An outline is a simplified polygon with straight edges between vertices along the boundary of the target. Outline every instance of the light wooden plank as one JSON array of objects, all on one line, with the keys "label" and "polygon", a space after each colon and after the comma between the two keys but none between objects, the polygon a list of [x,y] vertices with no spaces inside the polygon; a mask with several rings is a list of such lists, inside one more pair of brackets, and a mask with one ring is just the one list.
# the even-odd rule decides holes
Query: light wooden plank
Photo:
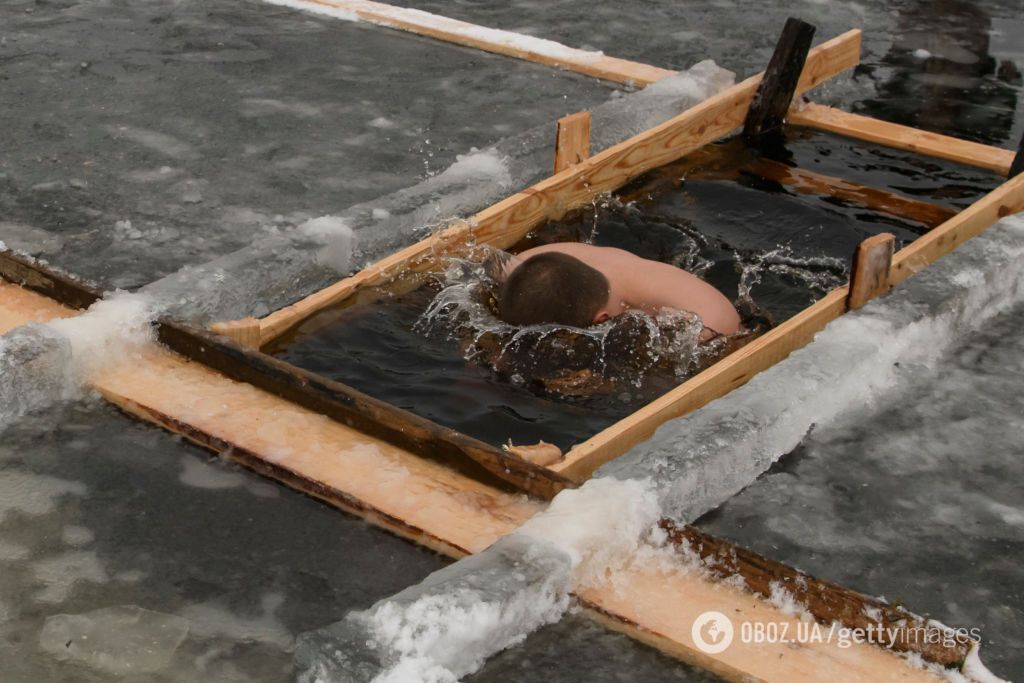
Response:
[{"label": "light wooden plank", "polygon": [[556,144],[553,169],[555,174],[581,162],[590,156],[591,112],[579,112],[559,119],[557,123]]},{"label": "light wooden plank", "polygon": [[848,308],[852,310],[858,309],[870,300],[887,291],[891,287],[889,275],[895,248],[895,236],[890,233],[883,233],[868,238],[861,242],[856,251],[854,256],[849,288]]},{"label": "light wooden plank", "polygon": [[787,120],[790,124],[823,130],[841,135],[882,145],[991,170],[1005,176],[1008,172],[1013,159],[1013,152],[1003,149],[883,121],[812,103],[800,103],[791,107]]},{"label": "light wooden plank", "polygon": [[[758,682],[835,681],[845,683],[879,683],[883,681],[944,681],[935,674],[909,667],[905,660],[881,648],[864,645],[844,649],[828,643],[766,643],[746,645],[740,643],[742,622],[754,624],[776,624],[790,634],[798,633],[799,618],[784,613],[750,594],[723,583],[709,583],[697,571],[659,570],[651,566],[635,565],[615,573],[611,578],[612,585],[585,589],[577,592],[577,598],[589,616],[609,628],[621,632],[692,665],[711,672],[729,681]],[[721,653],[709,655],[697,648],[690,629],[700,615],[711,611],[721,612],[731,620],[735,634],[731,645]]]},{"label": "light wooden plank", "polygon": [[426,36],[443,41],[559,68],[614,82],[643,87],[678,72],[566,46],[559,43],[512,32],[484,27],[415,9],[394,6],[367,0],[290,0],[280,4],[317,11],[319,7],[337,13],[343,17],[354,16],[365,22]]},{"label": "light wooden plank", "polygon": [[[192,441],[412,540],[454,558],[480,551],[543,508],[539,503],[518,495],[505,494],[245,384],[233,381],[153,345],[126,362],[114,364],[92,379],[95,390],[125,411],[181,434]],[[939,681],[879,648],[862,643],[843,649],[836,644],[766,645],[735,640],[722,654],[703,654],[690,636],[693,620],[703,611],[714,610],[756,623],[796,625],[793,618],[761,598],[708,577],[676,555],[655,564],[636,563],[612,574],[607,584],[579,589],[576,597],[594,618],[676,656],[736,681],[756,680],[783,683],[818,682],[822,676],[853,681]],[[27,289],[0,281],[0,320],[9,325],[75,313]]]},{"label": "light wooden plank", "polygon": [[65,307],[53,300],[33,293],[17,285],[0,278],[0,335],[5,334],[15,328],[25,324],[46,322],[57,318],[70,317],[77,313],[71,309]]},{"label": "light wooden plank", "polygon": [[258,348],[261,342],[260,331],[260,320],[251,316],[237,320],[210,324],[210,331],[225,336],[248,348]]},{"label": "light wooden plank", "polygon": [[[514,244],[541,221],[556,218],[602,193],[612,191],[641,174],[675,160],[731,132],[742,125],[747,109],[762,76],[758,74],[712,97],[671,119],[528,188],[429,238],[389,256],[357,274],[344,279],[261,319],[262,344],[272,341],[317,311],[344,300],[363,288],[375,286],[403,272],[430,269],[434,259],[464,249],[471,235],[473,243],[505,248]],[[799,95],[860,62],[861,30],[852,30],[828,41],[811,50],[796,91]]]},{"label": "light wooden plank", "polygon": [[578,482],[586,480],[597,468],[651,437],[659,425],[671,419],[687,414],[743,385],[754,376],[785,358],[793,351],[805,345],[830,322],[845,312],[848,288],[844,286],[833,291],[801,312],[652,402],[570,450],[561,461],[549,467]]},{"label": "light wooden plank", "polygon": [[890,277],[891,285],[895,286],[969,239],[978,235],[997,220],[1024,210],[1024,175],[1018,175],[1003,184],[955,216],[905,247],[894,255]]}]

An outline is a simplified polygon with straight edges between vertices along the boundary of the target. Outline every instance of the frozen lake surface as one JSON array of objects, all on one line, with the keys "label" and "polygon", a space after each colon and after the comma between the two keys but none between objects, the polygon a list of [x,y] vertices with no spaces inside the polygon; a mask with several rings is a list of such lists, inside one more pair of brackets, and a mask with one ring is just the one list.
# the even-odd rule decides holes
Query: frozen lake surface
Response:
[{"label": "frozen lake surface", "polygon": [[[109,287],[137,288],[184,266],[209,260],[306,221],[417,183],[471,150],[616,97],[617,88],[595,80],[406,35],[243,0],[103,2],[11,0],[0,5],[0,238]],[[90,399],[37,412],[8,427],[0,440],[0,666],[4,681],[212,680],[291,681],[293,638],[418,582],[446,560],[248,472],[211,460],[205,452]],[[1002,677],[1024,678],[1024,511],[1020,489],[1024,311],[1017,308],[958,346],[937,374],[917,377],[872,414],[809,435],[798,449],[739,495],[699,521],[701,527],[828,579],[890,598],[951,625],[981,628],[986,663]],[[1024,15],[1019,0],[916,2],[814,2],[778,7],[748,2],[542,3],[534,0],[488,3],[467,1],[405,3],[476,23],[522,32],[669,68],[685,68],[708,57],[742,77],[763,69],[787,14],[816,23],[820,40],[857,26],[865,29],[864,61],[854,77],[837,80],[814,98],[852,110],[1008,148],[1024,133],[1020,72],[1024,69]],[[705,681],[713,678],[572,615],[489,661],[471,681]]]}]

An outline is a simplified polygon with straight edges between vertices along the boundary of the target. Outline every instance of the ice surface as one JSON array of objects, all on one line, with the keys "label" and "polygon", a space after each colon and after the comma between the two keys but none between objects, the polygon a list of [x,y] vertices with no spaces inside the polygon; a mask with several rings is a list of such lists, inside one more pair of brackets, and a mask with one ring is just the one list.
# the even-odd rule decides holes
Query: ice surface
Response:
[{"label": "ice surface", "polygon": [[10,469],[2,469],[0,473],[0,522],[4,521],[10,513],[20,513],[26,515],[42,515],[54,511],[60,497],[68,494],[85,495],[86,487],[80,483],[42,475],[33,475]]},{"label": "ice surface", "polygon": [[546,510],[484,551],[430,575],[422,583],[377,603],[367,611],[350,613],[342,622],[300,636],[295,654],[301,681],[375,681],[382,683],[417,681],[448,683],[477,670],[490,655],[522,641],[531,631],[561,618],[569,603],[569,591],[578,586],[603,580],[605,573],[631,559],[658,518],[657,500],[646,482],[605,480],[590,481],[579,489],[562,491]]},{"label": "ice surface", "polygon": [[192,624],[192,630],[195,635],[207,638],[225,638],[236,641],[248,641],[268,644],[286,650],[291,648],[293,640],[292,634],[276,615],[284,600],[284,595],[270,592],[261,595],[259,615],[250,617],[239,615],[216,601],[192,605],[181,610],[180,615],[188,619]]},{"label": "ice surface", "polygon": [[186,638],[189,628],[188,621],[180,617],[148,610],[135,605],[100,608],[83,614],[59,614],[47,617],[39,638],[39,647],[61,660],[71,659],[103,672],[117,676],[158,672],[167,667],[175,651]]},{"label": "ice surface", "polygon": [[0,338],[0,408],[0,430],[12,420],[26,413],[44,406],[67,395],[74,383],[71,371],[71,346],[66,338],[52,329],[42,324],[31,324],[13,330]]},{"label": "ice surface", "polygon": [[661,425],[653,438],[600,469],[597,474],[625,479],[649,478],[656,483],[664,513],[680,521],[690,521],[727,500],[767,469],[774,461],[797,446],[810,429],[870,405],[919,367],[932,365],[955,340],[1021,300],[1024,283],[1024,218],[1009,217],[910,279],[888,295],[834,321],[807,346],[728,395],[687,416]]},{"label": "ice surface", "polygon": [[34,598],[43,603],[60,603],[67,599],[78,582],[106,583],[110,578],[102,563],[94,551],[73,550],[34,561],[31,566],[38,582],[42,584],[42,588],[35,593]]}]

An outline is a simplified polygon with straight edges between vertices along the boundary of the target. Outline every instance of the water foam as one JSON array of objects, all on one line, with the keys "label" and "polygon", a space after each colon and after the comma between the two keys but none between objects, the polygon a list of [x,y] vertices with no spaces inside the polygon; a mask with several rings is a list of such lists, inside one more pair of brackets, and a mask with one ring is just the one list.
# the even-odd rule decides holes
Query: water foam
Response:
[{"label": "water foam", "polygon": [[57,401],[77,398],[90,380],[112,363],[120,363],[135,354],[142,345],[152,340],[151,321],[157,313],[151,300],[141,295],[117,292],[100,301],[78,316],[31,324],[16,328],[0,338],[0,374],[5,378],[0,390],[0,428],[22,414],[48,406]]}]

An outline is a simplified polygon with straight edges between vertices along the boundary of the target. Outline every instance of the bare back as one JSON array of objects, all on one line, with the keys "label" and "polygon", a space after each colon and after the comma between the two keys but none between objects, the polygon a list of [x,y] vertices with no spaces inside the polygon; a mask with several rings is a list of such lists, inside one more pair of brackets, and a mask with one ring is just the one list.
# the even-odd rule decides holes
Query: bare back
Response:
[{"label": "bare back", "polygon": [[509,265],[513,269],[519,263],[537,254],[557,252],[572,256],[602,273],[609,281],[609,315],[615,315],[630,310],[639,310],[655,315],[666,309],[692,312],[700,317],[706,327],[720,334],[734,334],[740,330],[740,317],[729,300],[713,286],[687,271],[664,263],[642,258],[622,249],[569,242],[540,246],[523,252]]}]

